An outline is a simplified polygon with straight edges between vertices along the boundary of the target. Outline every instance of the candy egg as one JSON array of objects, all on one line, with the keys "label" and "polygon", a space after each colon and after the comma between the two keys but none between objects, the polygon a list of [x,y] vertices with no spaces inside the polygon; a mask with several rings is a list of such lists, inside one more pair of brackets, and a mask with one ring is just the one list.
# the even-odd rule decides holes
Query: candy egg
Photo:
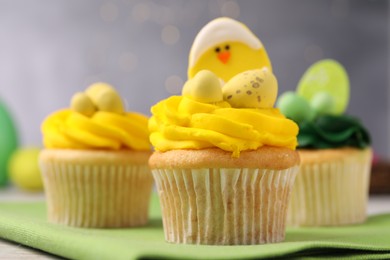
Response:
[{"label": "candy egg", "polygon": [[109,85],[105,83],[95,83],[88,88],[85,92],[92,101],[99,111],[104,111],[118,113],[124,113],[124,106],[122,100],[117,92]]},{"label": "candy egg", "polygon": [[277,97],[278,87],[276,78],[268,68],[264,67],[263,69],[250,70],[236,75],[223,86],[223,93],[224,99],[234,107],[241,108],[272,108]]},{"label": "candy egg", "polygon": [[43,191],[43,183],[39,166],[38,161],[38,157],[40,152],[40,148],[35,148],[21,148],[17,150],[13,153],[11,157],[8,165],[8,169],[12,182],[18,187],[25,190],[32,191]]},{"label": "candy egg", "polygon": [[210,103],[214,103],[219,102],[223,100],[222,90],[220,81],[216,75],[210,71],[206,70],[201,70],[203,71],[198,72],[194,78],[187,81],[184,86],[182,92],[183,96],[191,98],[199,102]]},{"label": "candy egg", "polygon": [[78,112],[87,116],[91,116],[95,113],[96,109],[96,108],[92,101],[85,93],[79,92],[75,94],[74,94],[71,100],[71,104],[70,106],[74,111]]},{"label": "candy egg", "polygon": [[349,100],[349,80],[347,72],[341,64],[334,60],[326,59],[317,62],[308,68],[299,82],[297,89],[298,94],[310,102],[318,92],[325,92],[332,97],[333,101],[331,110],[331,114],[338,115],[342,114],[346,110]]},{"label": "candy egg", "polygon": [[335,106],[335,102],[333,97],[329,94],[325,92],[322,91],[315,94],[310,101],[310,106],[314,109],[317,114],[317,115],[326,114],[332,114],[334,110]]},{"label": "candy egg", "polygon": [[184,96],[191,97],[191,89],[194,84],[195,84],[193,80],[191,79],[190,79],[186,81],[182,89],[182,95]]},{"label": "candy egg", "polygon": [[294,92],[289,91],[282,94],[277,101],[276,106],[284,115],[299,124],[304,121],[309,121],[313,119],[315,114],[306,100]]}]

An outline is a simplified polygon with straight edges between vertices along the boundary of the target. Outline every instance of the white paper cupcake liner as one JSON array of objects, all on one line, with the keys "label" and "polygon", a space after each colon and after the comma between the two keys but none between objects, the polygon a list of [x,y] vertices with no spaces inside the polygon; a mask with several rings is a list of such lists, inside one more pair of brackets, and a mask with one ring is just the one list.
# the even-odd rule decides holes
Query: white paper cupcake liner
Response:
[{"label": "white paper cupcake liner", "polygon": [[148,165],[132,165],[124,164],[114,165],[72,164],[68,162],[63,163],[56,161],[41,161],[41,167],[47,200],[48,218],[50,222],[59,224],[80,227],[110,228],[140,226],[147,223],[148,219],[148,214],[149,202],[153,181]]},{"label": "white paper cupcake liner", "polygon": [[156,183],[161,205],[165,238],[169,242],[191,244],[229,245],[247,245],[280,242],[285,238],[285,223],[288,203],[298,166],[284,170],[236,169],[158,169],[152,170]]},{"label": "white paper cupcake liner", "polygon": [[369,182],[371,165],[371,153],[363,152],[345,159],[318,163],[310,163],[302,164],[297,175],[288,212],[288,225],[299,226],[333,226],[351,224],[364,222],[366,218],[366,208],[368,197]]}]

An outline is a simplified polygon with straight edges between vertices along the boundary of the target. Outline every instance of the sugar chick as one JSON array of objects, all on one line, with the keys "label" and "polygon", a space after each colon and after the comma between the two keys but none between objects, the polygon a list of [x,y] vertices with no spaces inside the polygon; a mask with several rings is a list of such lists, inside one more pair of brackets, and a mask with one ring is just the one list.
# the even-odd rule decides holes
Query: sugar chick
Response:
[{"label": "sugar chick", "polygon": [[192,46],[189,57],[188,77],[193,78],[200,70],[209,70],[216,74],[221,79],[225,82],[229,81],[232,77],[244,71],[266,67],[272,72],[272,67],[268,55],[262,43],[244,24],[230,18],[222,17],[212,21],[202,28],[196,37]]}]

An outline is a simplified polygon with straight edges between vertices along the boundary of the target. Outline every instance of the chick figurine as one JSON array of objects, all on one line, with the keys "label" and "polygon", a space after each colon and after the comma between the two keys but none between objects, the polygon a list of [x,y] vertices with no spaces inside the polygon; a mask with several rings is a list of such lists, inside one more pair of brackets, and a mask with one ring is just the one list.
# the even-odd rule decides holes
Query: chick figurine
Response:
[{"label": "chick figurine", "polygon": [[203,71],[198,72],[193,79],[189,79],[185,84],[182,91],[182,95],[192,99],[199,102],[208,103],[214,103],[221,102],[223,99],[221,84],[218,78],[215,74],[210,71],[206,70],[201,70]]},{"label": "chick figurine", "polygon": [[223,97],[232,107],[239,108],[272,108],[276,100],[278,91],[278,86],[276,78],[272,72],[268,68],[264,67],[263,69],[256,69],[243,72],[237,75],[224,85],[223,90]]},{"label": "chick figurine", "polygon": [[74,95],[71,100],[71,108],[75,111],[85,115],[86,116],[91,116],[97,111],[103,111],[121,114],[125,112],[124,106],[122,100],[117,92],[109,85],[105,83],[96,83],[87,88],[85,92],[79,92]]},{"label": "chick figurine", "polygon": [[229,81],[235,75],[244,71],[266,67],[272,71],[271,64],[266,51],[262,43],[244,24],[230,18],[223,17],[215,19],[202,28],[196,37],[191,48],[189,58],[188,77],[192,78],[200,71],[206,69],[214,73],[225,82]]}]

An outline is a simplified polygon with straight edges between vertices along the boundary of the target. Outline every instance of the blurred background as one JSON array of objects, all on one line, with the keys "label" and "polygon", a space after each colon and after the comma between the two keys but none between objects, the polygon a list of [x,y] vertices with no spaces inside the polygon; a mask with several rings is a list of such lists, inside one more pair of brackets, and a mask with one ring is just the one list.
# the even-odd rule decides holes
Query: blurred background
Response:
[{"label": "blurred background", "polygon": [[390,158],[389,53],[389,2],[364,0],[294,0],[290,1],[276,0],[251,1],[217,0],[204,1],[192,0],[165,0],[155,1],[119,0],[113,1],[89,0],[79,1],[37,0],[33,1],[13,0],[0,0],[0,98],[11,112],[19,133],[20,145],[25,146],[41,146],[40,124],[49,113],[68,106],[72,93],[83,90],[92,82],[103,81],[114,85],[126,100],[128,109],[150,114],[149,109],[156,102],[173,94],[179,94],[187,76],[187,66],[189,50],[196,34],[210,20],[220,16],[227,16],[244,22],[263,42],[272,62],[275,74],[279,81],[279,93],[289,90],[294,90],[304,71],[315,61],[325,58],[336,59],[344,65],[349,73],[351,85],[351,99],[347,112],[360,118],[372,134],[373,144],[376,154],[384,158]]}]

